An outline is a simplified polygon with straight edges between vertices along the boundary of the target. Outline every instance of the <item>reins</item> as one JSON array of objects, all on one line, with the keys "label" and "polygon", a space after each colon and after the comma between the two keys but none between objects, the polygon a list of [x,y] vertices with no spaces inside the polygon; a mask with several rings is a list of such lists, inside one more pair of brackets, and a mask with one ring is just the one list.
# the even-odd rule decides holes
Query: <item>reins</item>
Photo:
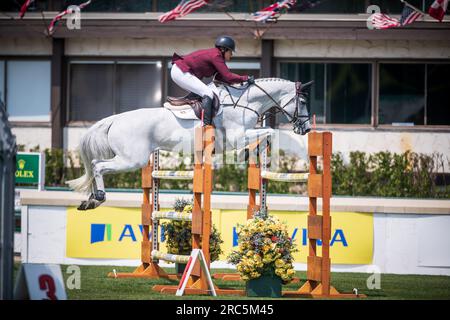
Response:
[{"label": "reins", "polygon": [[[229,85],[223,84],[228,93],[231,99],[233,108],[240,107],[254,112],[257,116],[259,121],[263,121],[270,116],[275,115],[281,112],[288,116],[290,119],[290,123],[297,123],[300,118],[305,118],[307,119],[299,124],[301,125],[309,120],[309,116],[298,115],[298,105],[300,98],[304,95],[301,91],[302,83],[300,82],[295,82],[296,93],[291,99],[282,106],[263,88],[255,82],[253,84],[249,84],[244,88],[239,88]],[[239,102],[241,98],[244,94],[252,85],[256,86],[260,90],[268,97],[270,98],[275,105],[273,106],[276,110],[275,112],[271,111],[267,111],[261,115],[257,111],[246,106],[240,105]],[[296,99],[296,108],[293,115],[290,115],[285,109],[286,106],[291,103],[293,99]],[[228,88],[232,88],[239,91],[243,91],[235,102],[233,96]],[[268,116],[265,115],[268,114]]]}]

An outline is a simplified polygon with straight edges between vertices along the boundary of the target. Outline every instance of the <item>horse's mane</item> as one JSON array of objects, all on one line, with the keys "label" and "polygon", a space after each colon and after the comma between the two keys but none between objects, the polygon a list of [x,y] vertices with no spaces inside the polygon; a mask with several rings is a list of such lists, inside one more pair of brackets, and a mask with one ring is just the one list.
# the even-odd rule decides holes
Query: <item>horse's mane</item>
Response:
[{"label": "horse's mane", "polygon": [[[236,99],[241,95],[246,88],[245,86],[241,88],[237,87],[229,86],[225,84],[221,84],[218,88],[222,91],[221,97],[223,93],[226,97],[229,93]],[[260,84],[271,82],[275,82],[280,84],[283,83],[289,83],[292,81],[280,78],[257,78],[259,79],[255,79],[255,83]],[[226,88],[227,86],[228,90]]]},{"label": "horse's mane", "polygon": [[254,82],[270,82],[268,81],[273,82],[290,82],[292,81],[280,78],[259,78],[254,80],[256,81]]}]

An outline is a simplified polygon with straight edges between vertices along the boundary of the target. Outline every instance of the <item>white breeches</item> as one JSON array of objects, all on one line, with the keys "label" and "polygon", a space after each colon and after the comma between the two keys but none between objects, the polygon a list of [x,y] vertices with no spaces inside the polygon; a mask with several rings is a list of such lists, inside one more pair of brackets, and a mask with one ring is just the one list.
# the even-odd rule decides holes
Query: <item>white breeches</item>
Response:
[{"label": "white breeches", "polygon": [[177,65],[173,64],[171,71],[171,75],[172,79],[177,85],[186,90],[193,93],[197,94],[201,97],[207,96],[213,99],[214,95],[213,90],[210,88],[199,79],[195,76],[188,72],[183,72]]}]

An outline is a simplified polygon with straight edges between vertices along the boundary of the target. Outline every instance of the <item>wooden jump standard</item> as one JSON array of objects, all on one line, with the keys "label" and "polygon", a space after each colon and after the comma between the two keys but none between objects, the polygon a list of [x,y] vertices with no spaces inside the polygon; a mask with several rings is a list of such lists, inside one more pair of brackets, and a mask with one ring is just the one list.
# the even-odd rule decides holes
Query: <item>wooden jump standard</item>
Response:
[{"label": "wooden jump standard", "polygon": [[[272,172],[268,170],[268,155],[269,147],[266,139],[260,143],[261,153],[259,164],[255,156],[249,158],[248,186],[249,192],[249,201],[247,209],[247,219],[253,218],[253,213],[263,208],[267,209],[267,184],[269,180],[285,182],[308,182],[309,211],[308,220],[308,232],[309,254],[307,258],[307,268],[306,283],[297,291],[284,291],[282,296],[291,297],[310,297],[317,298],[321,297],[346,298],[364,297],[364,295],[357,295],[348,293],[340,293],[330,284],[331,272],[330,247],[331,231],[330,201],[332,189],[331,167],[332,145],[332,132],[312,132],[308,133],[308,154],[310,162],[309,173],[297,173],[293,174]],[[239,274],[215,274],[213,277],[225,280],[240,280]],[[319,173],[317,166],[318,156],[323,158],[323,172]],[[322,198],[322,214],[318,214],[317,203],[317,198]],[[318,257],[317,242],[320,238],[322,242],[322,255]],[[259,193],[259,205],[256,201],[256,193]]]}]

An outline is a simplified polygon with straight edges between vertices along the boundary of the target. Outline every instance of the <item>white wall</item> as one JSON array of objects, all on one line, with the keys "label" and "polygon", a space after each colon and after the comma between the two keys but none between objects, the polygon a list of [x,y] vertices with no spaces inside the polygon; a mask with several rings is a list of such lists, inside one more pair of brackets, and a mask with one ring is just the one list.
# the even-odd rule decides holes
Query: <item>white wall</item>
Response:
[{"label": "white wall", "polygon": [[298,40],[275,40],[274,56],[279,57],[306,58],[361,58],[365,59],[376,58],[388,59],[391,58],[396,59],[400,58],[413,59],[450,59],[450,42],[440,41],[423,41],[401,40]]},{"label": "white wall", "polygon": [[43,150],[47,148],[51,148],[51,127],[13,127],[12,132],[16,137],[16,143],[19,144],[25,145],[25,150],[27,151],[32,148],[38,145],[40,146],[40,150]]},{"label": "white wall", "polygon": [[37,55],[52,55],[52,38],[41,37],[37,38],[38,37],[22,37],[20,38],[0,37],[0,55],[24,55],[28,56]]},{"label": "white wall", "polygon": [[[334,265],[331,270],[341,272],[370,272],[369,267],[376,266],[381,273],[408,274],[450,275],[450,235],[447,231],[450,227],[450,215],[389,214],[374,213],[374,242],[373,261],[372,265]],[[66,207],[52,206],[24,206],[22,210],[22,261],[32,263],[51,263],[64,264],[134,266],[139,265],[139,259],[131,260],[83,259],[65,258],[66,238]],[[231,267],[224,262],[214,262],[211,267],[218,268]],[[295,264],[297,270],[306,270],[306,264]]]},{"label": "white wall", "polygon": [[[66,40],[65,54],[69,56],[73,55],[80,56],[139,56],[166,56],[171,57],[174,52],[183,55],[202,48],[209,48],[214,46],[215,39],[211,38],[159,39],[153,39],[145,38],[141,39],[121,38],[75,38]],[[237,40],[237,46],[236,57],[256,57],[261,55],[260,46],[259,42],[254,40]]]}]

